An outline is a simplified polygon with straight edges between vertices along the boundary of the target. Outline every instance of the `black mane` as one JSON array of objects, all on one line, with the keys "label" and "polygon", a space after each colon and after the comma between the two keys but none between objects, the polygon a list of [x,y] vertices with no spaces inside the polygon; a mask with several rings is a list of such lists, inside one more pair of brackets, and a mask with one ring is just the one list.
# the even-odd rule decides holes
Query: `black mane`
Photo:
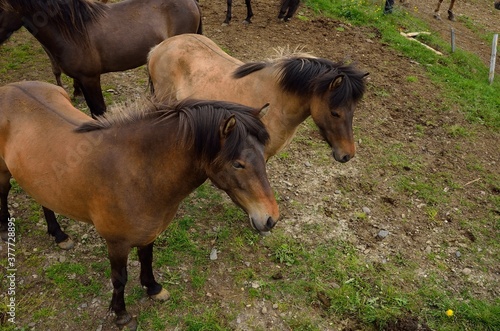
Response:
[{"label": "black mane", "polygon": [[270,66],[277,67],[280,86],[286,91],[300,95],[323,94],[329,90],[331,83],[339,76],[343,76],[342,84],[333,90],[330,96],[330,107],[335,107],[344,106],[350,102],[358,102],[362,97],[365,91],[365,83],[364,78],[367,74],[360,71],[352,65],[347,65],[343,63],[336,63],[326,59],[310,57],[293,56],[279,59],[275,62],[262,62],[246,63],[235,70],[232,77],[240,78]]},{"label": "black mane", "polygon": [[57,28],[67,40],[84,42],[88,41],[87,28],[88,22],[94,22],[100,18],[105,16],[108,6],[100,2],[87,0],[0,0],[0,8],[9,11],[15,11],[23,17],[25,27],[33,33],[36,33],[36,29],[49,22]]},{"label": "black mane", "polygon": [[[74,131],[81,133],[109,129],[115,127],[125,127],[143,121],[153,126],[174,125],[177,129],[177,141],[186,148],[193,146],[197,154],[203,162],[214,163],[219,165],[228,160],[234,160],[241,151],[242,142],[249,136],[255,137],[260,144],[265,145],[269,139],[269,134],[258,117],[256,109],[234,103],[219,101],[206,101],[190,99],[173,104],[151,104],[146,109],[118,111],[109,117],[104,116],[94,121],[83,124]],[[234,114],[236,121],[236,126],[229,135],[222,147],[220,143],[220,124]],[[151,128],[155,130],[163,130],[160,128]]]}]

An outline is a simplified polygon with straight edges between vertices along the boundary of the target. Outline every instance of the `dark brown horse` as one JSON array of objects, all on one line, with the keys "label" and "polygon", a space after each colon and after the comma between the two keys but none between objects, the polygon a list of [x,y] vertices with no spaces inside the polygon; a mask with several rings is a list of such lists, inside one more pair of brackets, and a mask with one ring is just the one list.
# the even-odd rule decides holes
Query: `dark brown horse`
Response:
[{"label": "dark brown horse", "polygon": [[73,107],[66,92],[58,86],[40,82],[12,83],[0,88],[0,174],[1,224],[6,227],[9,216],[7,204],[11,176],[31,196],[43,206],[76,220],[95,225],[97,232],[106,240],[111,267],[111,277],[114,290],[110,306],[116,314],[116,325],[136,330],[137,322],[126,310],[123,291],[127,282],[127,263],[129,252],[136,246],[141,266],[140,281],[152,298],[165,299],[170,296],[154,278],[152,267],[154,241],[168,226],[184,198],[208,179],[228,194],[235,203],[248,213],[252,226],[261,232],[268,231],[274,226],[279,216],[278,207],[267,177],[263,151],[268,135],[257,115],[259,110],[227,102],[185,101],[172,106],[158,105],[141,112],[120,111],[119,117],[102,117],[97,122]]},{"label": "dark brown horse", "polygon": [[121,71],[134,68],[146,63],[148,51],[155,45],[169,37],[184,33],[202,33],[200,9],[196,0],[127,0],[109,5],[88,0],[48,0],[44,1],[34,0],[0,0],[0,43],[4,41],[15,31],[24,26],[42,45],[48,54],[52,64],[57,83],[62,86],[59,76],[61,71],[75,79],[75,87],[81,89],[93,116],[102,115],[106,109],[100,83],[100,74],[108,72]]},{"label": "dark brown horse", "polygon": [[325,139],[332,147],[332,154],[338,162],[348,162],[355,154],[355,145],[352,126],[354,112],[365,91],[365,73],[359,70],[355,66],[339,63],[305,54],[291,54],[280,56],[273,60],[249,63],[245,63],[227,54],[211,40],[203,35],[185,34],[167,39],[154,48],[149,55],[148,68],[152,90],[158,98],[174,93],[178,101],[188,97],[236,102],[253,107],[259,104],[270,103],[269,109],[262,119],[270,135],[270,140],[266,147],[266,159],[276,154],[290,143],[301,123],[311,116]]},{"label": "dark brown horse", "polygon": [[[289,21],[295,13],[299,6],[301,0],[281,0],[280,8],[278,16],[279,19],[283,19],[285,21]],[[244,23],[251,23],[251,18],[253,17],[253,13],[251,4],[251,0],[245,0],[247,11],[247,15],[243,22]],[[232,16],[232,0],[227,0],[227,7],[226,16],[223,25],[227,25],[230,23]]]}]

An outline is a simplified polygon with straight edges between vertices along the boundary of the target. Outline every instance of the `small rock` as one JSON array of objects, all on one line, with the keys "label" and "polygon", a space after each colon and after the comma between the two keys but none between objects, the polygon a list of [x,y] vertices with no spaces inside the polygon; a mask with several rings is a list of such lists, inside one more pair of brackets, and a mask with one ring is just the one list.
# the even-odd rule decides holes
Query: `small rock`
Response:
[{"label": "small rock", "polygon": [[256,289],[260,288],[260,284],[257,282],[252,282],[251,287],[252,285],[252,288]]},{"label": "small rock", "polygon": [[456,251],[455,254],[456,257],[459,258],[461,257],[461,255],[460,251]]},{"label": "small rock", "polygon": [[60,263],[64,263],[66,261],[66,257],[64,256],[60,256],[58,260]]},{"label": "small rock", "polygon": [[424,251],[426,254],[430,254],[432,252],[432,248],[429,246],[427,246]]},{"label": "small rock", "polygon": [[473,271],[469,268],[464,268],[462,271],[463,274],[467,276],[471,274],[472,272]]},{"label": "small rock", "polygon": [[371,212],[370,208],[369,208],[365,206],[366,207],[362,207],[362,211],[367,215],[369,215]]},{"label": "small rock", "polygon": [[217,257],[218,252],[216,248],[213,248],[210,254],[210,260],[217,260],[218,256]]},{"label": "small rock", "polygon": [[262,314],[267,314],[268,311],[266,307],[263,307],[261,311]]},{"label": "small rock", "polygon": [[273,303],[273,309],[278,309],[279,307],[279,305],[275,303],[274,305]]},{"label": "small rock", "polygon": [[102,324],[98,326],[96,330],[97,331],[102,331],[103,327]]},{"label": "small rock", "polygon": [[377,235],[377,236],[379,239],[383,239],[387,237],[389,233],[389,231],[385,230],[380,230]]},{"label": "small rock", "polygon": [[304,164],[305,166],[309,168],[310,167],[312,166],[310,162],[308,161],[307,160]]}]

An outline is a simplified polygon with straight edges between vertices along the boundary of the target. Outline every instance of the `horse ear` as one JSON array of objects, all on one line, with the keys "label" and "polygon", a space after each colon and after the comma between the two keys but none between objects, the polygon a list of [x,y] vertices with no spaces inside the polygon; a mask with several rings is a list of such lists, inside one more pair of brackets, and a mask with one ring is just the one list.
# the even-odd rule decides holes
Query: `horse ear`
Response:
[{"label": "horse ear", "polygon": [[329,90],[333,90],[337,88],[341,85],[344,78],[344,76],[343,75],[339,75],[330,83]]},{"label": "horse ear", "polygon": [[231,115],[228,119],[224,121],[220,128],[220,132],[221,138],[226,138],[229,134],[234,128],[236,126],[236,122],[235,115]]},{"label": "horse ear", "polygon": [[262,119],[267,113],[269,109],[270,104],[268,103],[267,103],[257,112],[259,119]]}]

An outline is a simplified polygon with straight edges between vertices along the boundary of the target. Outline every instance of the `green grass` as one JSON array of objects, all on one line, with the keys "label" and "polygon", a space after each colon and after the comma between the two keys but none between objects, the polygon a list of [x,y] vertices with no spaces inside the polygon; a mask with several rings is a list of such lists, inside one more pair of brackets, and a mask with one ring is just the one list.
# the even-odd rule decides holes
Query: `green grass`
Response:
[{"label": "green grass", "polygon": [[[383,41],[409,58],[419,63],[426,69],[429,76],[432,80],[445,90],[448,101],[459,106],[471,122],[482,124],[497,131],[500,129],[500,103],[497,92],[500,88],[500,80],[497,76],[491,86],[488,81],[488,67],[483,64],[477,55],[459,49],[452,53],[448,42],[441,39],[432,27],[410,15],[400,8],[390,15],[382,15],[382,1],[354,0],[341,0],[337,1],[323,0],[307,0],[307,5],[321,14],[341,19],[355,25],[362,25],[375,27],[381,34]],[[415,47],[415,43],[400,35],[399,31],[401,27],[408,32],[413,31],[428,31],[435,32],[430,35],[421,35],[422,40],[433,47],[444,52],[446,56],[440,56],[423,47]],[[486,36],[478,36],[491,43],[491,33]],[[471,29],[478,32],[478,26],[470,23]]]}]

